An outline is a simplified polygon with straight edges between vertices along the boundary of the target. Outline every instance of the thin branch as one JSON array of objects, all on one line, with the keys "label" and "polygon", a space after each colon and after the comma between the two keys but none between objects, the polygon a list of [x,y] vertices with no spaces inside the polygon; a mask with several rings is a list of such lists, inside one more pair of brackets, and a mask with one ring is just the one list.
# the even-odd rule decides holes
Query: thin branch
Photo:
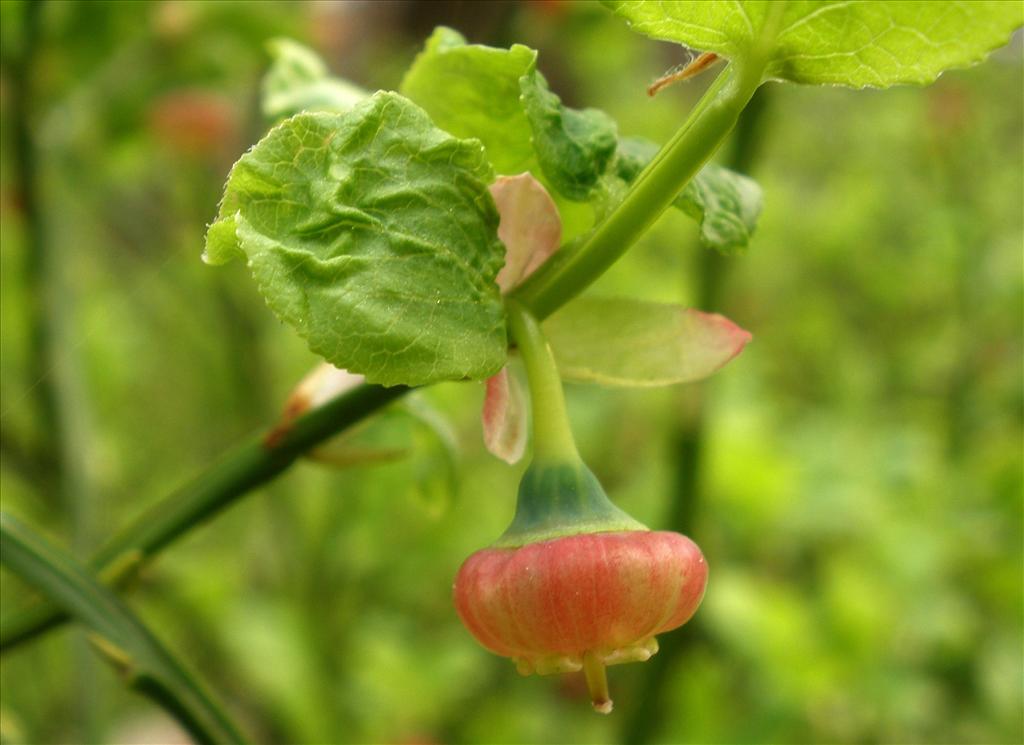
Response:
[{"label": "thin branch", "polygon": [[[400,386],[389,388],[364,384],[295,419],[285,427],[277,426],[239,446],[180,490],[163,499],[105,546],[89,565],[108,582],[119,584],[131,579],[144,562],[192,528],[204,522],[248,492],[276,477],[310,448],[352,425],[401,396],[410,389]],[[0,624],[0,651],[4,652],[66,621],[67,614],[51,602],[42,602],[6,618]]]}]

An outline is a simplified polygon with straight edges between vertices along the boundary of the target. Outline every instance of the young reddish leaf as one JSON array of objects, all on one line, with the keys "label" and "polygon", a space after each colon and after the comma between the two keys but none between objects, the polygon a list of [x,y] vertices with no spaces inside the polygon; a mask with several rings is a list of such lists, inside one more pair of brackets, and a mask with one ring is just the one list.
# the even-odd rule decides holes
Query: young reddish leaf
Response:
[{"label": "young reddish leaf", "polygon": [[524,453],[527,435],[526,399],[520,383],[507,366],[486,381],[486,391],[482,414],[482,419],[485,445],[490,452],[510,464],[516,463]]},{"label": "young reddish leaf", "polygon": [[739,353],[752,337],[749,333],[721,315],[702,312],[680,306],[625,299],[613,299],[585,297],[572,302],[545,322],[544,327],[563,378],[570,381],[595,383],[612,386],[647,387],[695,381],[711,375]]},{"label": "young reddish leaf", "polygon": [[[544,186],[528,172],[517,175],[500,177],[489,187],[500,216],[498,236],[506,248],[505,264],[495,280],[504,295],[525,279],[551,256],[560,246],[562,227],[558,210]],[[482,416],[485,445],[491,453],[511,464],[517,462],[523,455],[527,439],[526,399],[520,383],[507,366],[487,380]]]},{"label": "young reddish leaf", "polygon": [[[309,411],[322,405],[334,397],[356,387],[364,382],[363,376],[354,374],[325,362],[318,365],[302,379],[287,399],[280,423],[272,432],[271,438],[287,430],[295,419]],[[356,430],[351,430],[332,437],[309,451],[305,457],[318,462],[335,467],[344,467],[397,460],[408,455],[408,447],[361,446],[351,442]]]},{"label": "young reddish leaf", "polygon": [[321,405],[335,396],[359,386],[364,380],[363,376],[354,374],[336,367],[324,361],[316,367],[302,379],[290,395],[285,406],[285,419],[291,420],[308,411]]},{"label": "young reddish leaf", "polygon": [[505,264],[497,276],[497,285],[505,294],[525,279],[558,249],[561,240],[562,226],[558,210],[545,188],[529,172],[517,175],[500,177],[489,187],[500,216],[498,235],[506,248]]}]

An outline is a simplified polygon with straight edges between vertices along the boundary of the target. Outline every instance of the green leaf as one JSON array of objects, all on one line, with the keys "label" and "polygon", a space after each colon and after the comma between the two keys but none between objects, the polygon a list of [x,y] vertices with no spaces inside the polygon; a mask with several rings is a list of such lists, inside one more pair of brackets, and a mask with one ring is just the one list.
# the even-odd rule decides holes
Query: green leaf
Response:
[{"label": "green leaf", "polygon": [[519,44],[506,49],[468,44],[457,31],[438,26],[406,74],[400,87],[401,93],[421,106],[439,127],[458,137],[478,138],[484,145],[488,159],[497,173],[510,175],[530,170],[534,160],[530,126],[520,102],[519,79],[535,67],[537,52]]},{"label": "green leaf", "polygon": [[624,137],[619,140],[616,154],[615,169],[615,175],[625,182],[630,183],[637,177],[658,152],[659,144],[645,138],[637,137]]},{"label": "green leaf", "polygon": [[[705,246],[731,256],[746,249],[755,230],[762,208],[762,191],[757,181],[715,164],[708,164],[690,181],[673,204],[700,224],[700,241]],[[630,183],[659,150],[655,143],[639,138],[622,138],[619,143],[616,161],[616,177]]]},{"label": "green leaf", "polygon": [[570,303],[543,323],[543,327],[554,354],[560,374],[568,381],[630,387],[649,387],[696,381],[711,375],[739,353],[750,339],[750,334],[722,316],[684,308],[680,306],[627,299],[583,297]]},{"label": "green leaf", "polygon": [[436,128],[423,110],[398,94],[380,92],[345,114],[302,113],[277,126],[235,165],[227,183],[218,220],[209,228],[205,260],[218,264],[244,253],[266,303],[308,341],[310,348],[332,364],[385,385],[417,385],[449,379],[484,379],[499,370],[507,357],[504,311],[495,280],[505,251],[497,236],[498,215],[486,185],[494,178],[478,141],[457,139]]},{"label": "green leaf", "polygon": [[574,201],[587,201],[609,164],[617,148],[617,130],[615,122],[604,112],[594,109],[577,110],[563,106],[559,97],[549,90],[546,80],[538,71],[533,70],[520,79],[523,105],[533,134],[533,143],[543,173],[559,193]]},{"label": "green leaf", "polygon": [[[520,79],[535,68],[537,52],[519,44],[507,49],[467,44],[462,36],[449,28],[438,27],[407,73],[400,88],[401,92],[426,110],[439,127],[459,137],[477,138],[484,144],[488,159],[497,173],[509,176],[529,172],[550,187],[535,150],[533,133],[521,99]],[[563,222],[563,238],[567,241],[583,233],[593,225],[594,215],[590,205],[571,202],[552,186],[551,192]]]},{"label": "green leaf", "polygon": [[762,206],[762,191],[754,180],[717,165],[709,163],[687,185],[674,204],[700,223],[700,240],[703,245],[729,255],[735,254],[745,250],[756,227]]},{"label": "green leaf", "polygon": [[90,629],[89,639],[98,653],[113,665],[129,685],[161,706],[190,732],[198,743],[239,743],[245,740],[211,696],[120,599],[71,557],[46,541],[27,526],[6,512],[0,512],[0,553],[3,565]]},{"label": "green leaf", "polygon": [[949,0],[904,2],[886,2],[878,0],[849,0],[842,2],[727,2],[718,0],[703,2],[632,2],[605,0],[605,4],[637,31],[657,39],[674,41],[698,50],[715,52],[727,58],[740,61],[755,55],[768,61],[764,78],[802,83],[882,88],[900,84],[930,84],[943,70],[967,67],[983,60],[989,52],[1005,44],[1014,30],[1024,22],[1024,3],[992,1],[954,2]]},{"label": "green leaf", "polygon": [[267,117],[273,119],[283,118],[304,111],[325,111],[344,112],[368,96],[368,92],[347,81],[329,76],[327,67],[314,51],[294,41],[281,38],[268,42],[268,48],[273,58],[273,62],[262,82],[262,110]]}]

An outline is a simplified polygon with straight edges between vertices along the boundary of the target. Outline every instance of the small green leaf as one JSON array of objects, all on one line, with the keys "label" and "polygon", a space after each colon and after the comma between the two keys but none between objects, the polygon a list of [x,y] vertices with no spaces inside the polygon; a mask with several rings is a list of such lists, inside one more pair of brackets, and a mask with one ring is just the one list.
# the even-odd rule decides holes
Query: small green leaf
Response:
[{"label": "small green leaf", "polygon": [[[739,253],[747,248],[762,209],[762,191],[757,181],[715,164],[708,164],[690,181],[673,204],[700,224],[700,240],[705,247],[717,250],[728,255]],[[658,145],[642,138],[624,138],[619,141],[615,170],[617,177],[628,183],[635,179],[657,152]]]},{"label": "small green leaf", "polygon": [[584,297],[570,303],[543,323],[543,327],[553,351],[561,376],[568,381],[630,387],[649,387],[696,381],[711,375],[739,353],[750,339],[750,334],[722,316],[671,305],[636,300]]},{"label": "small green leaf", "polygon": [[347,81],[330,76],[327,67],[314,51],[294,41],[282,38],[268,42],[268,48],[273,58],[273,62],[262,82],[262,110],[267,117],[273,119],[283,118],[304,111],[325,111],[344,112],[368,96],[368,92]]},{"label": "small green leaf", "polygon": [[729,255],[745,250],[756,227],[762,206],[762,193],[758,184],[752,179],[715,164],[708,164],[687,185],[674,204],[700,223],[700,239],[703,245]]},{"label": "small green leaf", "polygon": [[244,253],[268,305],[307,340],[311,349],[333,364],[384,385],[419,385],[441,380],[486,378],[499,370],[507,357],[504,311],[495,280],[505,252],[497,236],[498,215],[486,185],[494,178],[479,141],[457,139],[436,128],[424,111],[398,94],[381,92],[343,114],[305,113],[280,123],[236,164],[229,177],[218,220],[209,229],[205,259],[217,264]]},{"label": "small green leaf", "polygon": [[615,176],[628,183],[632,182],[655,156],[659,149],[658,144],[645,138],[637,137],[624,137],[619,140],[616,154],[615,169]]},{"label": "small green leaf", "polygon": [[[400,91],[427,111],[438,126],[459,137],[474,137],[484,144],[488,159],[497,173],[507,175],[529,172],[550,187],[535,151],[532,130],[521,100],[520,79],[535,68],[537,55],[534,50],[517,44],[508,49],[467,44],[462,36],[449,28],[439,27],[434,32],[404,78]],[[552,187],[551,191],[563,223],[563,239],[569,240],[590,228],[595,217],[590,206],[569,201]]]},{"label": "small green leaf", "polygon": [[534,70],[520,78],[523,103],[533,135],[533,143],[543,173],[559,193],[573,201],[586,201],[609,165],[617,146],[617,130],[615,122],[604,112],[594,109],[577,110],[563,106],[559,97],[549,90],[546,80],[538,71]]},{"label": "small green leaf", "polygon": [[729,2],[718,0],[702,2],[635,2],[604,0],[605,4],[629,23],[632,28],[653,38],[678,42],[698,50],[714,52],[739,62],[753,55],[764,56],[767,63],[764,78],[802,83],[882,88],[900,84],[931,84],[943,70],[967,67],[983,60],[989,52],[1007,43],[1012,32],[1024,22],[1024,3],[1013,1],[982,1],[920,0],[913,2],[889,2],[878,0],[849,0],[842,2]]},{"label": "small green leaf", "polygon": [[422,107],[439,127],[458,137],[472,137],[480,140],[495,171],[501,174],[514,174],[529,170],[534,159],[530,127],[520,101],[519,79],[535,67],[537,52],[524,46],[515,45],[507,49],[468,44],[458,32],[445,27],[437,27],[405,76],[400,87],[401,93]]}]

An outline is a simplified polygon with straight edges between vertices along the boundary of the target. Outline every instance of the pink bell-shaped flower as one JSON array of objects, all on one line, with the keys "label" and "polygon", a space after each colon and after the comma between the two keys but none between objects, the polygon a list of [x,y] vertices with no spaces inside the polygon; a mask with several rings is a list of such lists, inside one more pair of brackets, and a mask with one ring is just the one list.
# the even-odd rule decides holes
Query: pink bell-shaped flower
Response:
[{"label": "pink bell-shaped flower", "polygon": [[603,676],[603,666],[647,659],[659,649],[654,635],[682,626],[694,614],[704,594],[708,567],[699,548],[689,538],[673,532],[627,531],[577,534],[529,544],[516,548],[488,548],[472,554],[460,568],[454,587],[455,606],[464,624],[483,646],[497,654],[514,659],[521,674],[585,671],[597,711],[612,710]]}]

